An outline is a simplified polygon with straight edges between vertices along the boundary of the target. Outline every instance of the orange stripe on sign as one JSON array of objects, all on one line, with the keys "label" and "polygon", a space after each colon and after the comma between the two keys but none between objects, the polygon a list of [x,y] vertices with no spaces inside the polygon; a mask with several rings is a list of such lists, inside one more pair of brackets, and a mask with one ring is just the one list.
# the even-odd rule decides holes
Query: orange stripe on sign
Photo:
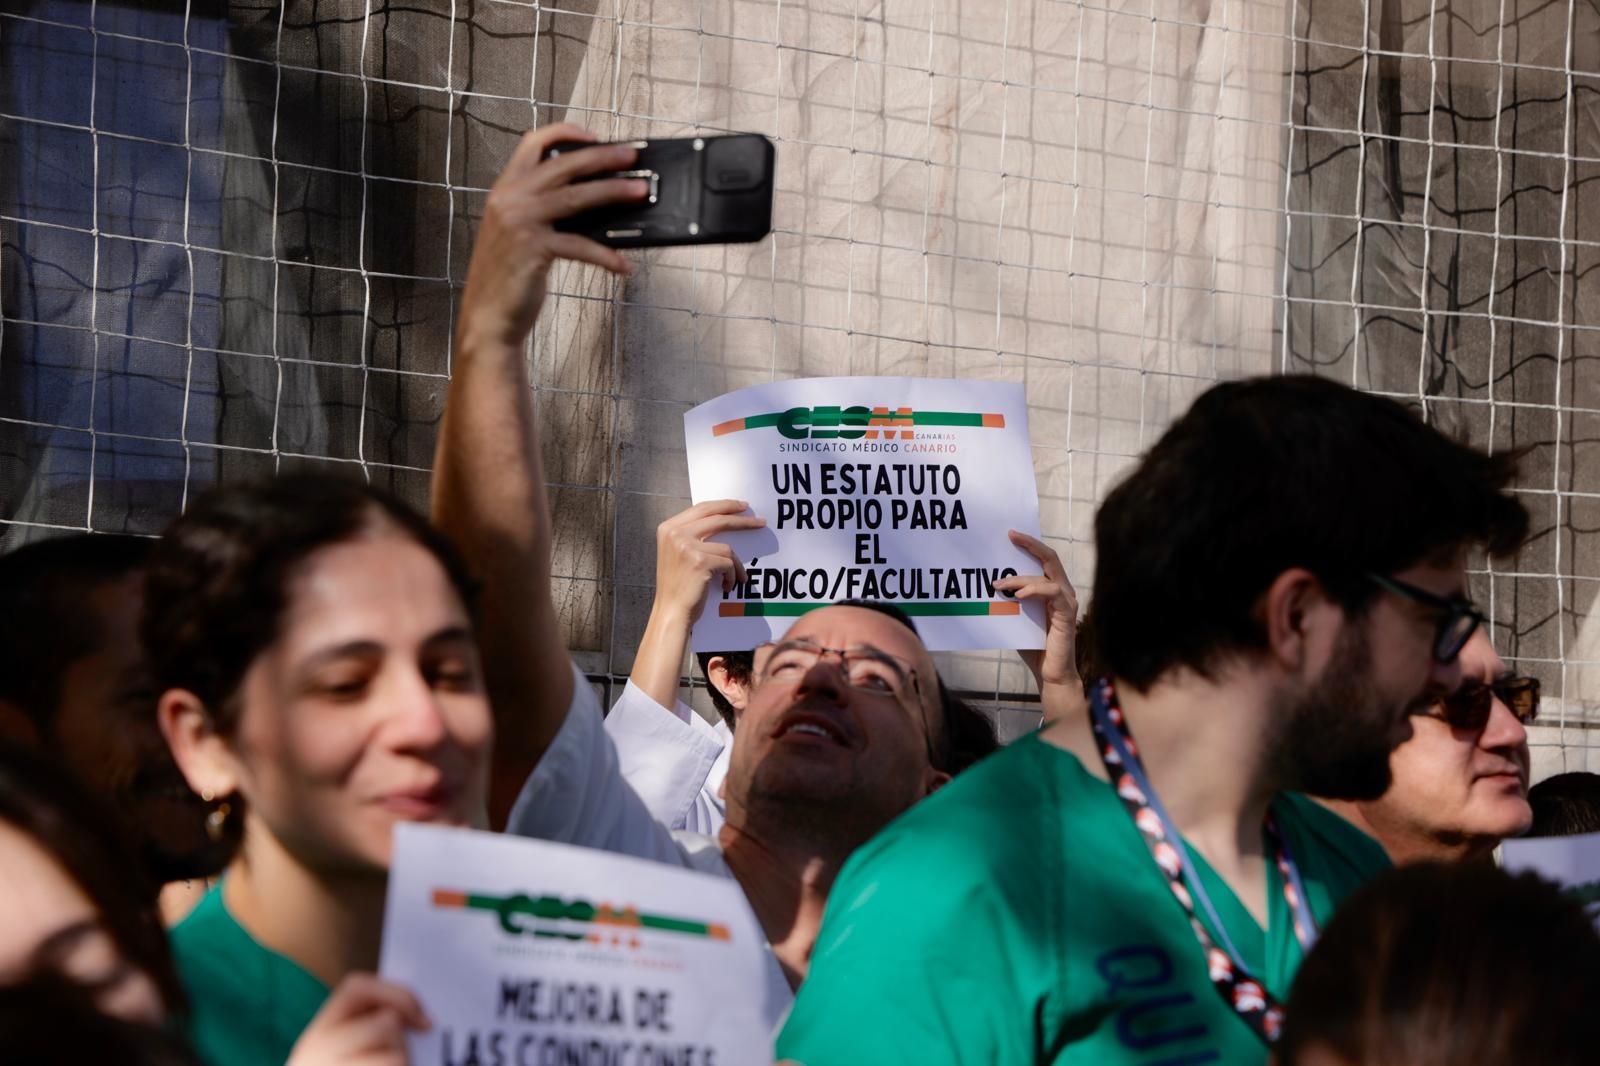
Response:
[{"label": "orange stripe on sign", "polygon": [[745,419],[742,418],[728,421],[715,425],[712,430],[714,436],[719,436],[740,431],[745,429]]},{"label": "orange stripe on sign", "polygon": [[989,603],[989,616],[1001,616],[1018,615],[1020,611],[1020,606],[1017,602],[996,601]]},{"label": "orange stripe on sign", "polygon": [[433,893],[432,900],[434,905],[440,907],[466,907],[468,898],[466,893],[437,889]]},{"label": "orange stripe on sign", "polygon": [[724,602],[719,605],[719,617],[743,617],[745,613],[743,604],[735,602]]},{"label": "orange stripe on sign", "polygon": [[991,414],[987,413],[982,415],[982,424],[984,428],[1005,428],[1005,416],[1002,414]]},{"label": "orange stripe on sign", "polygon": [[731,935],[728,927],[720,924],[707,924],[707,936],[712,939],[726,941],[731,940]]}]

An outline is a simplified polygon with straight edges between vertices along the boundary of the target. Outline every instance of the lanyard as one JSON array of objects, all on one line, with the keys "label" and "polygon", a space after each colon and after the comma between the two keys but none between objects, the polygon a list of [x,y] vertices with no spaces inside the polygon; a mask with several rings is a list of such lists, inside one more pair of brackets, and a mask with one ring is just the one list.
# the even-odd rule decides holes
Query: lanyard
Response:
[{"label": "lanyard", "polygon": [[[1206,956],[1210,979],[1220,995],[1267,1045],[1277,1042],[1283,1018],[1282,1004],[1248,970],[1207,895],[1182,840],[1149,781],[1109,678],[1095,684],[1090,703],[1091,723],[1107,775],[1190,922],[1190,926]],[[1309,951],[1319,928],[1306,900],[1300,874],[1273,816],[1268,813],[1263,833],[1281,877],[1296,936],[1304,950]],[[1196,914],[1196,899],[1222,939],[1219,947]]]}]

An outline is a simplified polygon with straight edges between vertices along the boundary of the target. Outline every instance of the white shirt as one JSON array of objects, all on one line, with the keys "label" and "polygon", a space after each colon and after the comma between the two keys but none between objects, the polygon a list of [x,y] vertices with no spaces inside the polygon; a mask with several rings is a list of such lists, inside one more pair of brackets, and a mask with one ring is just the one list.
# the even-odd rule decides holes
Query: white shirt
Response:
[{"label": "white shirt", "polygon": [[716,836],[725,820],[725,805],[719,791],[727,772],[732,736],[724,721],[712,726],[679,700],[671,710],[662,706],[630,680],[603,723],[616,748],[622,775],[656,819],[671,829]]},{"label": "white shirt", "polygon": [[[617,751],[604,726],[599,704],[589,683],[574,667],[574,696],[561,729],[523,787],[510,813],[506,832],[651,860],[734,881],[715,836],[672,830],[656,818],[622,774]],[[793,993],[769,945],[764,1019],[775,1033],[793,1002]],[[645,708],[661,716],[659,707]]]}]

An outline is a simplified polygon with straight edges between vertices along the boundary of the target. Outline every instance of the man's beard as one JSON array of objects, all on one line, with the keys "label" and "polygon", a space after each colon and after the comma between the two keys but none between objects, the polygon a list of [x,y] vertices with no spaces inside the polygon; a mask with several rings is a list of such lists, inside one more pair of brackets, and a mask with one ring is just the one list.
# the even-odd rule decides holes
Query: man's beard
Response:
[{"label": "man's beard", "polygon": [[1391,782],[1390,754],[1403,738],[1396,736],[1395,711],[1372,681],[1370,648],[1365,629],[1352,623],[1342,632],[1331,660],[1316,683],[1284,710],[1276,758],[1280,786],[1328,798],[1359,801],[1376,799],[1386,792]]}]

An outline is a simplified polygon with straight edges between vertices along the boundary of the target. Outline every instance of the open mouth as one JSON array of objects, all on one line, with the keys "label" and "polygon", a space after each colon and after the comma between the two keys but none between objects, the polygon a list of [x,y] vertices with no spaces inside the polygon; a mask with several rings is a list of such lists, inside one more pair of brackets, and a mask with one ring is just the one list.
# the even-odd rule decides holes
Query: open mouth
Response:
[{"label": "open mouth", "polygon": [[847,733],[838,725],[820,716],[812,715],[796,715],[783,723],[776,734],[778,739],[803,739],[810,742],[831,744],[843,747],[850,747],[850,739]]}]

